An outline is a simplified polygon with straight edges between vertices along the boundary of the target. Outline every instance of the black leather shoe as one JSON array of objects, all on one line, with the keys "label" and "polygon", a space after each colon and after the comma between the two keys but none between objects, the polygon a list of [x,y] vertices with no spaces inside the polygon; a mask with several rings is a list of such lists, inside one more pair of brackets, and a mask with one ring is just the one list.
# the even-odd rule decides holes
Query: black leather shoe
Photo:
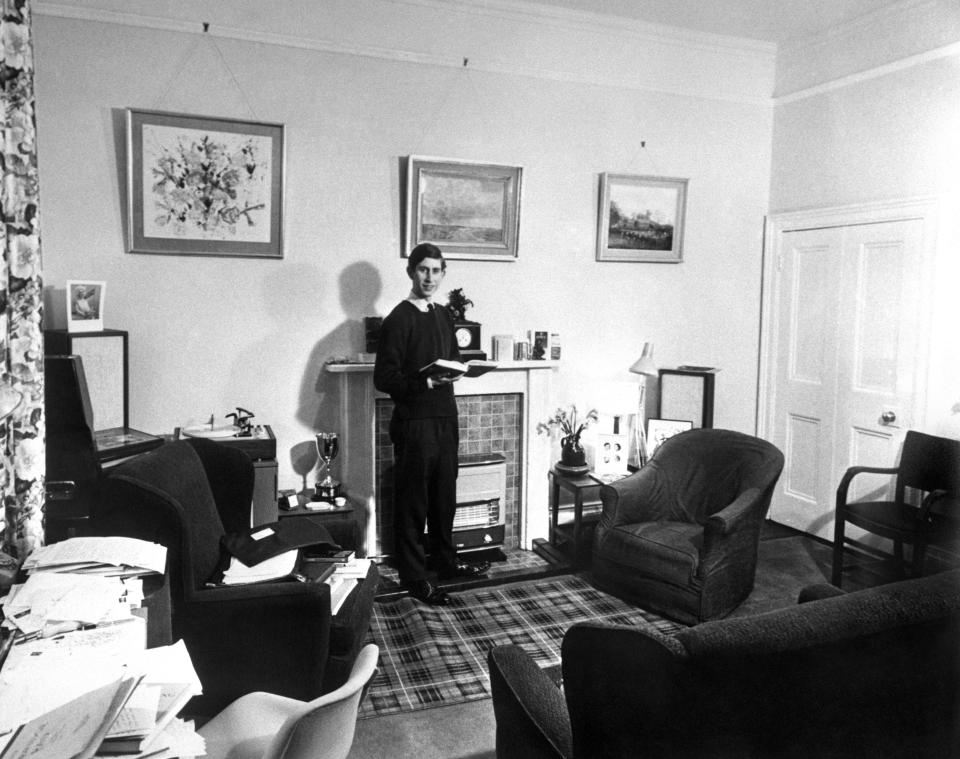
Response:
[{"label": "black leather shoe", "polygon": [[411,596],[429,605],[444,606],[451,604],[451,598],[446,592],[435,586],[427,580],[420,580],[411,582],[405,584],[407,589]]},{"label": "black leather shoe", "polygon": [[457,562],[453,568],[441,573],[442,579],[463,578],[476,578],[486,575],[490,567],[490,562],[484,561],[476,564],[464,562]]}]

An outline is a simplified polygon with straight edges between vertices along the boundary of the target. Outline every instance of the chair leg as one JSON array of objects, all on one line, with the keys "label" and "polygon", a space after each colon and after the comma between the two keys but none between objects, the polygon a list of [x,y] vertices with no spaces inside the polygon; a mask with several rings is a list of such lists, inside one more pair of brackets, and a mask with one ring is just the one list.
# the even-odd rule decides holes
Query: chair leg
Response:
[{"label": "chair leg", "polygon": [[926,549],[926,543],[918,541],[913,546],[912,569],[911,571],[912,577],[920,577],[923,575],[923,571]]},{"label": "chair leg", "polygon": [[899,575],[902,578],[906,577],[906,563],[904,558],[903,543],[901,540],[894,539],[894,555]]},{"label": "chair leg", "polygon": [[838,510],[835,519],[835,531],[833,549],[832,572],[831,583],[839,589],[842,583],[843,562],[844,550],[844,520]]}]

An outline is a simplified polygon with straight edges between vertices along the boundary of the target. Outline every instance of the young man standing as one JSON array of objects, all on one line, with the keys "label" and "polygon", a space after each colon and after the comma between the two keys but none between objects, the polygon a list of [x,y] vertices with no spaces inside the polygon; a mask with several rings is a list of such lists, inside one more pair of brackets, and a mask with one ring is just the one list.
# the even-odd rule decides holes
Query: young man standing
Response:
[{"label": "young man standing", "polygon": [[456,379],[422,377],[418,370],[439,358],[459,360],[459,351],[453,336],[452,318],[446,308],[432,303],[446,272],[446,263],[438,246],[423,242],[411,251],[406,269],[413,286],[407,299],[399,303],[382,322],[374,371],[375,388],[390,395],[395,404],[389,432],[394,449],[395,488],[394,493],[394,549],[401,581],[413,596],[431,605],[447,605],[451,598],[432,582],[422,539],[427,526],[430,558],[440,579],[477,576],[486,572],[488,565],[474,565],[458,561],[452,535],[456,498],[459,436],[458,415],[452,384]]}]

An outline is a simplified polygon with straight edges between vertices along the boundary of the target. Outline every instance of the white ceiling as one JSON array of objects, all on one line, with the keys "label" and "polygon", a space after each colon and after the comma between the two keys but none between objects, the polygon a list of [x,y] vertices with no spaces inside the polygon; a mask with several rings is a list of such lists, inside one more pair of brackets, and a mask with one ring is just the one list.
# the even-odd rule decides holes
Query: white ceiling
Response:
[{"label": "white ceiling", "polygon": [[820,34],[830,29],[891,6],[903,4],[904,0],[535,0],[536,4],[559,8],[634,19],[650,23],[674,26],[698,31],[784,44]]}]

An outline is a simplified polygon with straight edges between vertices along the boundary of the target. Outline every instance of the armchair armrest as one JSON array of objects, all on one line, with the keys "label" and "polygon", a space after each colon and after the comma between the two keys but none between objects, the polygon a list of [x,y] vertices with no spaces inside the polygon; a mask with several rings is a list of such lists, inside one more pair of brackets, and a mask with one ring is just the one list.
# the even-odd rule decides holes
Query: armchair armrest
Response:
[{"label": "armchair armrest", "polygon": [[706,526],[706,532],[715,532],[719,536],[727,536],[744,527],[758,521],[758,515],[753,512],[752,508],[763,493],[759,488],[749,488],[738,495],[734,501],[720,511],[710,516]]},{"label": "armchair armrest", "polygon": [[802,604],[813,601],[845,595],[846,591],[826,583],[819,583],[803,587],[799,594],[797,603]]},{"label": "armchair armrest", "polygon": [[923,524],[928,524],[931,517],[930,513],[935,503],[941,500],[949,499],[950,495],[948,490],[938,489],[929,492],[923,500],[918,515],[918,519]]},{"label": "armchair armrest", "polygon": [[323,583],[280,582],[251,585],[208,588],[195,592],[185,600],[174,621],[174,632],[183,638],[192,657],[203,687],[203,695],[190,706],[201,714],[215,713],[239,696],[252,691],[266,691],[301,700],[309,700],[320,695],[328,651],[331,621],[329,587]]},{"label": "armchair armrest", "polygon": [[849,487],[854,477],[862,473],[885,474],[896,475],[900,470],[895,467],[885,467],[855,466],[847,469],[842,478],[838,486],[836,493],[836,505],[838,509],[846,504]]},{"label": "armchair armrest", "polygon": [[763,515],[758,503],[763,497],[763,491],[757,488],[750,488],[740,493],[736,499],[718,512],[710,516],[704,526],[703,545],[701,551],[702,558],[698,570],[700,576],[705,577],[714,571],[718,563],[731,561],[734,556],[755,552]]},{"label": "armchair armrest", "polygon": [[565,759],[572,756],[572,737],[565,699],[557,686],[522,649],[514,645],[493,647],[488,654],[493,704],[496,722],[496,749],[498,759]]},{"label": "armchair armrest", "polygon": [[655,521],[659,516],[655,508],[655,497],[661,489],[662,473],[655,462],[651,462],[638,471],[612,483],[604,484],[600,489],[600,497],[603,505],[601,518],[606,525],[611,526],[649,521]]}]

